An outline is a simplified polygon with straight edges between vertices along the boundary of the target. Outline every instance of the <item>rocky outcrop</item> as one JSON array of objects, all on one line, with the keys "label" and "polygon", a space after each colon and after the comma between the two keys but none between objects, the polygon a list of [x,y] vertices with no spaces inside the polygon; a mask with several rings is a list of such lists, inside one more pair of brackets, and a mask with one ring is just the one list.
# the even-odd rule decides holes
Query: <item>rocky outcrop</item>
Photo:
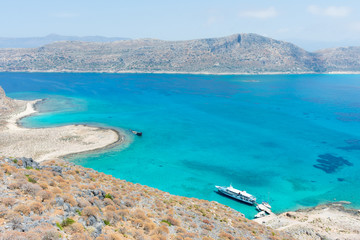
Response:
[{"label": "rocky outcrop", "polygon": [[[0,71],[44,71],[61,72],[65,71],[80,72],[198,72],[221,73],[263,73],[267,72],[286,73],[296,73],[311,72],[320,73],[332,70],[340,69],[345,71],[350,70],[360,70],[360,66],[353,64],[347,68],[347,64],[350,60],[345,53],[341,56],[324,52],[310,53],[290,43],[276,40],[255,34],[237,34],[226,37],[183,41],[166,41],[151,39],[128,40],[106,43],[73,42],[73,41],[52,43],[39,48],[27,49],[0,49]],[[359,56],[357,52],[350,58],[355,60],[355,56]]]}]

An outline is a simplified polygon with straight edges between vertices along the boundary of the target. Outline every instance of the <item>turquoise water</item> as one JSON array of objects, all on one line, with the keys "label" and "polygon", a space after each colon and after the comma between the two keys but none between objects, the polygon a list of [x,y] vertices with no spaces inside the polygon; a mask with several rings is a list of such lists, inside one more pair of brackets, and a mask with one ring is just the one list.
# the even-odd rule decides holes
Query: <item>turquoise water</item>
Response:
[{"label": "turquoise water", "polygon": [[[254,76],[173,75],[159,74],[95,74],[47,73],[0,73],[0,83],[10,96],[23,99],[48,98],[40,107],[40,114],[24,119],[23,124],[28,127],[39,127],[56,126],[71,123],[83,123],[118,128],[126,134],[126,143],[119,147],[94,154],[80,155],[68,160],[129,181],[143,184],[179,195],[217,201],[240,211],[250,218],[256,213],[254,208],[216,194],[213,185],[232,185],[255,195],[260,200],[270,201],[275,212],[279,212],[336,200],[352,201],[354,207],[359,207],[360,169],[360,75],[288,75]],[[353,165],[341,165],[330,174],[313,166],[323,153],[346,159]],[[127,128],[143,131],[143,137],[136,137],[128,133]]]}]

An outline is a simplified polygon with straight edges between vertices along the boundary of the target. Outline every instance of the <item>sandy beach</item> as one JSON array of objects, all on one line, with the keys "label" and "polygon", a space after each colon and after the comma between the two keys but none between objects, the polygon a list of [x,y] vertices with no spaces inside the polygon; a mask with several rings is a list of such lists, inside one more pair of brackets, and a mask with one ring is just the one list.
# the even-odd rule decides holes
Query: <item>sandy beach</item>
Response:
[{"label": "sandy beach", "polygon": [[[13,157],[30,157],[39,162],[49,160],[60,158],[67,155],[96,150],[104,148],[116,143],[120,143],[122,139],[118,132],[112,129],[108,129],[88,126],[84,125],[72,125],[50,128],[25,128],[19,125],[18,120],[36,113],[35,104],[42,100],[33,100],[35,101],[22,102],[10,113],[3,115],[2,124],[0,131],[0,156]],[[25,109],[19,112],[19,108]]]}]

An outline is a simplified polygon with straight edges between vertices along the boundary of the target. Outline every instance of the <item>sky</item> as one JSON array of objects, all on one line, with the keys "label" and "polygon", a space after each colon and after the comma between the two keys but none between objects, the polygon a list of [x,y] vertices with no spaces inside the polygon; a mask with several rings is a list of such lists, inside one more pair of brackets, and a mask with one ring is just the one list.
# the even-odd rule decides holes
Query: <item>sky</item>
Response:
[{"label": "sky", "polygon": [[83,36],[99,36],[137,38],[153,38],[167,40],[185,40],[203,38],[221,37],[237,33],[255,33],[280,40],[289,41],[309,50],[339,46],[360,46],[360,0],[226,0],[166,0],[134,0],[130,1],[116,0],[14,0],[0,0],[0,37],[34,37],[52,34]]}]

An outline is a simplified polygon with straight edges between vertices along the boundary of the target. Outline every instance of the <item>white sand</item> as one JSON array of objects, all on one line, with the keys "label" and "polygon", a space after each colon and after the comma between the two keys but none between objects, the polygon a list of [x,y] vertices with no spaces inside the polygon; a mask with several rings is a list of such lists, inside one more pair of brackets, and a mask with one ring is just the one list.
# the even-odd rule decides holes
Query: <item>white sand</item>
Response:
[{"label": "white sand", "polygon": [[120,141],[120,135],[114,130],[87,126],[83,125],[73,125],[51,128],[40,128],[32,129],[19,126],[17,122],[22,118],[30,115],[36,113],[34,106],[39,100],[35,100],[27,103],[25,110],[17,114],[10,115],[5,121],[6,123],[0,132],[0,156],[13,157],[30,157],[37,161],[51,160],[62,157],[66,155],[94,150],[103,148]]}]

